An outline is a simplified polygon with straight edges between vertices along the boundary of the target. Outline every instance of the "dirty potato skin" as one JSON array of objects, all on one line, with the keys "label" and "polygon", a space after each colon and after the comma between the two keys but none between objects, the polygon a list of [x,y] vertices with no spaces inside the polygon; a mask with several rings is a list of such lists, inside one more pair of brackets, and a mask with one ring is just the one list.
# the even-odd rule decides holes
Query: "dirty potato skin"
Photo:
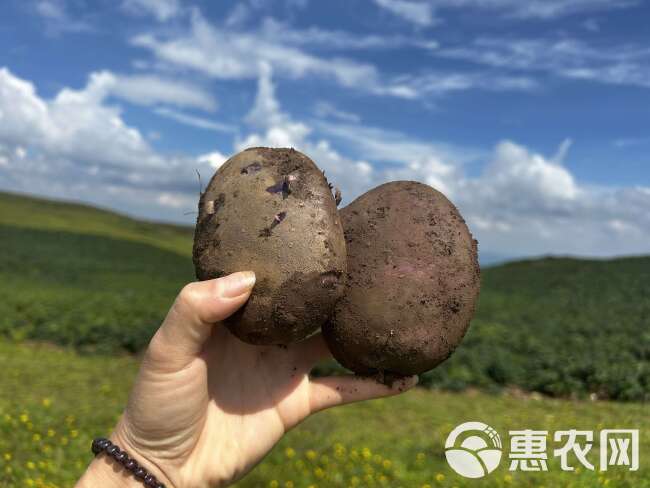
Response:
[{"label": "dirty potato skin", "polygon": [[228,328],[241,340],[254,344],[287,344],[301,340],[320,328],[332,313],[337,300],[342,296],[346,274],[346,251],[343,232],[333,195],[323,174],[306,155],[291,149],[250,148],[232,157],[216,172],[199,200],[199,213],[195,231],[193,257],[197,278],[203,280],[215,278],[240,270],[254,270],[257,280],[253,293],[244,307],[226,321]]},{"label": "dirty potato skin", "polygon": [[474,312],[480,285],[480,273],[477,256],[477,244],[456,208],[443,194],[424,184],[406,181],[399,181],[381,185],[358,198],[340,212],[346,238],[348,259],[348,277],[345,296],[337,305],[334,317],[322,330],[333,356],[344,366],[359,374],[376,375],[381,381],[388,382],[397,377],[422,373],[433,368],[448,358],[463,338]]}]

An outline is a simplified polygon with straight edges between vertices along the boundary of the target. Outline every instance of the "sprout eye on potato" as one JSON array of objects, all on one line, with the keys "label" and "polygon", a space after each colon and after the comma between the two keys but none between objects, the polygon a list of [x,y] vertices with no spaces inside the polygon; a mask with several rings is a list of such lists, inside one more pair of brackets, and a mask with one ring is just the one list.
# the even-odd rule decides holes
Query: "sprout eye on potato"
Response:
[{"label": "sprout eye on potato", "polygon": [[348,259],[348,278],[344,297],[339,301],[333,317],[322,329],[333,356],[344,366],[359,374],[376,375],[389,381],[391,377],[418,374],[431,369],[449,357],[463,338],[473,314],[479,290],[479,269],[476,243],[454,205],[441,193],[426,185],[414,182],[401,181],[381,185],[358,198],[340,212],[346,239]]},{"label": "sprout eye on potato", "polygon": [[197,278],[204,280],[243,270],[253,270],[256,274],[256,285],[248,302],[234,315],[226,320],[226,325],[241,340],[255,344],[287,344],[301,340],[318,330],[329,318],[338,299],[342,296],[346,274],[346,251],[343,232],[333,195],[323,174],[307,156],[292,149],[251,148],[232,157],[216,172],[200,199],[194,242],[193,257]]}]

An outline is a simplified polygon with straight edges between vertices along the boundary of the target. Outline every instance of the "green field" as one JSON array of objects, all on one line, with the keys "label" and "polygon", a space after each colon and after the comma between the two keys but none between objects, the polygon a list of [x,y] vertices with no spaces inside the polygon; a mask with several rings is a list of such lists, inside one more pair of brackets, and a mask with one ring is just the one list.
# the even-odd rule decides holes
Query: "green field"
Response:
[{"label": "green field", "polygon": [[[293,431],[240,486],[260,487],[355,486],[421,487],[426,486],[650,486],[650,472],[643,461],[650,453],[648,405],[641,402],[650,400],[650,257],[602,261],[547,259],[516,262],[483,270],[479,311],[463,344],[447,363],[422,378],[422,388],[400,397],[350,406],[318,414]],[[192,232],[190,228],[141,222],[94,208],[0,193],[0,456],[0,486],[70,486],[90,459],[88,446],[93,436],[107,433],[119,415],[138,365],[134,353],[143,349],[180,287],[194,277],[190,258]],[[507,431],[527,428],[549,430],[549,474],[508,473],[507,462],[482,482],[465,481],[453,473],[443,458],[444,438],[457,423],[478,419],[495,427],[505,439]],[[641,471],[632,474],[620,467],[602,474],[586,470],[563,474],[552,454],[552,431],[573,428],[591,430],[628,427],[641,429]],[[318,368],[322,372],[338,369],[332,362]],[[624,402],[586,401],[591,398],[626,400]],[[527,390],[557,397],[516,393]]]},{"label": "green field", "polygon": [[[646,405],[602,402],[587,402],[476,393],[447,393],[418,389],[398,397],[342,407],[317,414],[293,430],[252,473],[237,485],[243,487],[346,487],[350,486],[421,487],[486,486],[585,487],[600,486],[650,488],[650,469],[646,460],[650,449],[650,421]],[[92,437],[109,433],[122,409],[137,367],[137,359],[127,356],[83,356],[46,345],[23,345],[0,342],[0,391],[12,393],[0,398],[0,486],[71,486],[91,458],[89,448]],[[507,461],[482,481],[465,480],[451,471],[443,457],[444,440],[454,426],[469,420],[482,420],[496,428],[505,440],[507,431],[527,428],[549,430],[549,471],[545,473],[509,473]],[[573,428],[597,431],[616,427],[641,429],[641,471],[630,472],[620,466],[603,473],[582,470],[572,473],[563,472],[552,454],[552,431]],[[587,456],[597,467],[597,450]]]},{"label": "green field", "polygon": [[[645,401],[650,400],[650,257],[641,257],[602,261],[551,258],[511,263],[483,270],[480,302],[475,319],[459,351],[441,367],[423,377],[420,384],[458,391],[471,386],[493,391],[509,385],[554,396]],[[3,252],[0,259],[0,335],[16,340],[44,340],[91,352],[137,352],[145,346],[180,287],[194,278],[190,257],[192,232],[189,228],[141,222],[90,207],[41,200],[0,193],[0,241]],[[324,369],[337,369],[334,363]]]}]

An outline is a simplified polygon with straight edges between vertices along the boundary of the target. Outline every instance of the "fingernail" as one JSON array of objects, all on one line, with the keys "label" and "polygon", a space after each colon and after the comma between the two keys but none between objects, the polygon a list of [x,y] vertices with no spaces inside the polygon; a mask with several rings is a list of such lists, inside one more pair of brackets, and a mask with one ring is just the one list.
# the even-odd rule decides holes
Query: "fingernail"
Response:
[{"label": "fingernail", "polygon": [[224,298],[234,298],[242,295],[250,291],[253,287],[256,280],[255,273],[251,271],[246,271],[242,272],[237,272],[220,279],[221,285],[220,292],[220,296]]}]

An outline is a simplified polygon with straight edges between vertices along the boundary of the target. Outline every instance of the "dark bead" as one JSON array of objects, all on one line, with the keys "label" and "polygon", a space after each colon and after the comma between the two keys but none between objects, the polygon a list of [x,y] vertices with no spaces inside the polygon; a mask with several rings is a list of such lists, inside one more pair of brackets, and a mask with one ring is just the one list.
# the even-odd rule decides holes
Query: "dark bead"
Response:
[{"label": "dark bead", "polygon": [[92,442],[92,446],[91,448],[93,453],[96,454],[100,453],[103,449],[99,446],[99,439],[97,439]]},{"label": "dark bead", "polygon": [[128,459],[125,463],[124,465],[126,469],[132,472],[134,472],[139,466],[137,462],[136,461],[132,459]]},{"label": "dark bead", "polygon": [[144,479],[144,484],[149,487],[155,487],[157,484],[157,480],[154,475],[148,474],[147,474]]},{"label": "dark bead", "polygon": [[163,483],[159,482],[158,482],[156,486],[155,484],[155,488],[166,488],[166,487]]},{"label": "dark bead", "polygon": [[104,438],[98,438],[94,440],[93,439],[92,447],[92,451],[95,455],[102,451],[111,444],[109,440]]},{"label": "dark bead", "polygon": [[140,479],[144,479],[147,474],[147,471],[141,467],[138,467],[133,473],[136,478]]},{"label": "dark bead", "polygon": [[101,448],[103,450],[109,447],[112,443],[110,440],[106,439],[101,439],[98,443],[98,444]]},{"label": "dark bead", "polygon": [[122,464],[124,464],[128,458],[128,457],[127,453],[123,452],[120,452],[113,455],[113,456],[115,460]]},{"label": "dark bead", "polygon": [[117,450],[119,453],[119,449],[118,447],[114,445],[111,445],[106,448],[106,453],[109,455],[113,456],[113,455]]}]

